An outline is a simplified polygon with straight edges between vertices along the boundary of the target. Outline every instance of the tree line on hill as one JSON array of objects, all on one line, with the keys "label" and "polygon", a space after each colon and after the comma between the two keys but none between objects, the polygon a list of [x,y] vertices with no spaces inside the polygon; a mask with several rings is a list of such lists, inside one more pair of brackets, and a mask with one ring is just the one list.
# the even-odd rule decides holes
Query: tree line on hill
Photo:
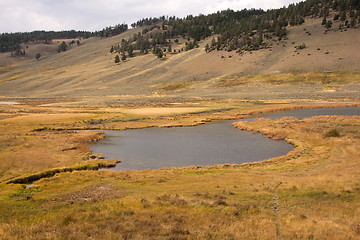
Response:
[{"label": "tree line on hill", "polygon": [[[77,31],[73,30],[69,31],[38,31],[28,32],[8,33],[4,33],[0,34],[0,52],[18,52],[18,50],[21,50],[21,44],[31,42],[48,44],[52,43],[52,39],[75,39],[77,38],[82,39],[86,39],[94,36],[105,37],[115,36],[128,30],[128,24],[119,24],[113,27],[107,27],[100,31],[91,32],[89,31]],[[63,52],[64,46],[59,46]]]},{"label": "tree line on hill", "polygon": [[236,52],[251,51],[269,47],[264,40],[271,39],[281,40],[287,36],[287,26],[300,25],[304,23],[306,17],[319,18],[323,17],[323,24],[328,30],[332,25],[332,20],[327,20],[331,10],[336,13],[333,21],[339,20],[345,22],[339,27],[350,27],[359,24],[360,20],[360,0],[309,0],[278,9],[264,11],[260,9],[246,9],[239,11],[227,10],[207,15],[194,16],[190,15],[184,18],[168,17],[150,18],[142,19],[131,25],[133,27],[143,27],[142,32],[137,33],[131,38],[127,40],[122,39],[122,43],[112,46],[110,52],[119,52],[124,56],[129,47],[131,52],[128,56],[133,56],[133,51],[138,49],[140,54],[145,54],[152,52],[160,58],[164,52],[171,50],[171,40],[178,41],[178,38],[188,39],[185,43],[185,48],[180,50],[190,50],[198,46],[197,42],[202,40],[210,36],[213,36],[211,43],[206,45],[205,50],[208,52],[215,50],[238,51]]},{"label": "tree line on hill", "polygon": [[35,42],[41,42],[46,44],[50,44],[53,39],[65,39],[84,38],[88,38],[93,34],[85,31],[78,31],[72,30],[70,31],[63,31],[59,32],[51,31],[35,31],[31,32],[13,33],[4,33],[0,35],[0,51],[3,52],[15,51],[20,49],[20,44],[24,43]]},{"label": "tree line on hill", "polygon": [[[201,15],[194,17],[190,15],[183,19],[172,17],[165,19],[162,23],[162,29],[167,30],[166,38],[172,38],[178,36],[186,36],[199,41],[210,36],[216,36],[211,43],[206,48],[207,51],[218,50],[225,50],[229,51],[236,50],[241,51],[246,50],[250,51],[265,47],[263,39],[276,38],[279,40],[287,36],[287,32],[286,27],[291,26],[300,25],[304,23],[306,17],[314,17],[312,18],[322,17],[326,19],[329,15],[330,11],[336,12],[334,20],[338,19],[344,22],[345,27],[354,26],[360,23],[360,0],[308,0],[277,9],[267,11],[252,9],[246,9],[239,11],[227,10],[207,15]],[[328,19],[324,27],[331,28],[332,21]]]},{"label": "tree line on hill", "polygon": [[[156,55],[160,56],[158,48],[163,52],[168,51],[171,46],[170,41],[182,37],[187,40],[185,50],[189,50],[197,46],[197,42],[208,37],[213,36],[211,43],[206,46],[205,50],[208,52],[215,50],[238,51],[250,51],[268,47],[264,40],[267,39],[274,39],[281,40],[287,36],[287,26],[301,25],[304,22],[306,17],[323,18],[323,25],[328,29],[332,27],[332,21],[343,21],[340,27],[349,27],[358,25],[360,21],[360,0],[308,0],[277,9],[273,9],[265,11],[260,9],[246,9],[239,11],[234,11],[230,9],[207,15],[192,16],[192,15],[182,18],[162,16],[158,18],[144,18],[130,25],[133,27],[143,27],[142,32],[136,33],[133,37],[118,44],[112,47],[114,52],[124,53],[128,51],[128,56],[132,56],[133,50],[139,50],[140,54],[145,54],[151,51]],[[117,35],[128,30],[128,24],[119,24],[113,27],[107,27],[100,31],[93,32],[77,31],[69,31],[53,32],[37,31],[29,33],[5,33],[0,35],[0,51],[3,52],[21,50],[20,44],[30,42],[39,42],[50,43],[52,39],[61,38],[87,38],[92,36],[109,37]],[[336,11],[334,19],[328,19],[330,11]]]}]

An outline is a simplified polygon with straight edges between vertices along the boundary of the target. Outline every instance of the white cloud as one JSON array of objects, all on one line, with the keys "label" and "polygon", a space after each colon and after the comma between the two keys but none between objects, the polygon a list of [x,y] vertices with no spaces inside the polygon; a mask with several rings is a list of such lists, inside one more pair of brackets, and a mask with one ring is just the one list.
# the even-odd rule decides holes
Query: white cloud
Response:
[{"label": "white cloud", "polygon": [[72,29],[81,30],[99,30],[104,27],[124,22],[130,24],[142,18],[151,17],[157,17],[163,15],[183,17],[189,14],[196,15],[201,14],[207,14],[230,8],[230,9],[239,10],[246,8],[253,8],[272,9],[281,7],[287,5],[292,2],[298,2],[298,0],[273,0],[269,1],[257,0],[199,0],[201,1],[187,0],[180,1],[178,0],[154,0],[150,1],[140,0],[125,1],[121,0],[63,0],[59,1],[51,0],[14,0],[8,1],[4,0],[0,0],[0,32],[11,32],[41,30],[68,30]]}]

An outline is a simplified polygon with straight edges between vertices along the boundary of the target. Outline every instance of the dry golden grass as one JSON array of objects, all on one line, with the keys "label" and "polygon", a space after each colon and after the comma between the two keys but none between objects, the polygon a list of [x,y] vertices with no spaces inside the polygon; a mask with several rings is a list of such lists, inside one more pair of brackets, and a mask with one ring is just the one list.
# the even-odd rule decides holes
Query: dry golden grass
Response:
[{"label": "dry golden grass", "polygon": [[[6,106],[5,116],[0,122],[2,145],[0,156],[2,179],[0,186],[0,239],[80,239],[84,238],[103,239],[273,239],[277,238],[290,239],[355,239],[360,237],[359,220],[360,198],[359,172],[360,117],[317,117],[301,120],[290,118],[283,118],[275,121],[260,119],[253,122],[239,122],[236,126],[250,131],[259,132],[273,138],[285,139],[296,146],[295,150],[285,156],[261,162],[238,165],[222,165],[207,167],[172,168],[148,171],[78,171],[58,173],[53,177],[37,181],[33,187],[25,189],[23,185],[6,184],[4,180],[18,176],[27,176],[47,169],[85,163],[90,153],[81,153],[73,148],[80,144],[102,138],[102,133],[74,130],[78,128],[124,129],[153,126],[192,125],[211,119],[239,118],[263,112],[307,107],[336,106],[336,104],[264,104],[232,101],[191,105],[196,109],[200,107],[208,109],[194,114],[180,114],[171,108],[163,110],[167,116],[136,118],[115,107],[114,112],[75,108],[58,108],[59,119],[53,107],[53,114],[48,118],[37,118],[38,111],[47,111],[51,107]],[[334,127],[339,131],[341,137],[324,137]],[[177,107],[189,107],[189,103]],[[69,118],[64,117],[69,110]]]},{"label": "dry golden grass", "polygon": [[[211,38],[200,41],[200,48],[176,54],[168,54],[167,59],[159,60],[152,54],[138,56],[128,59],[120,64],[114,64],[114,54],[110,54],[109,50],[111,46],[131,37],[143,29],[132,29],[120,35],[104,39],[96,38],[81,40],[82,44],[62,53],[56,53],[57,43],[47,45],[37,44],[30,44],[27,50],[29,56],[21,58],[10,57],[10,53],[0,53],[0,60],[0,96],[30,98],[52,98],[56,97],[72,99],[86,102],[89,98],[92,103],[105,105],[110,103],[121,104],[134,104],[134,100],[145,102],[142,96],[153,97],[159,96],[191,101],[195,98],[215,98],[227,99],[231,93],[233,98],[242,99],[250,96],[242,91],[241,85],[245,85],[245,91],[257,91],[256,98],[273,93],[269,87],[277,86],[280,93],[287,94],[293,98],[305,98],[301,95],[308,93],[302,88],[295,88],[295,94],[290,94],[288,88],[278,88],[283,83],[296,83],[302,86],[310,84],[316,84],[326,88],[321,97],[325,99],[334,97],[333,91],[343,93],[349,91],[338,86],[351,84],[351,91],[359,92],[358,77],[360,58],[356,51],[360,37],[360,32],[358,28],[350,28],[346,31],[330,31],[324,34],[324,29],[321,25],[322,18],[307,18],[303,25],[289,28],[288,38],[281,41],[271,40],[273,49],[262,49],[251,53],[247,52],[241,54],[233,52],[215,51],[208,53],[204,52],[205,45],[211,42]],[[300,51],[294,52],[294,46],[306,43],[306,48]],[[40,51],[43,57],[38,62],[33,56]],[[261,82],[267,86],[262,87],[258,85],[253,89],[253,82]],[[311,33],[310,37],[304,29]],[[315,88],[314,94],[318,92]]]}]

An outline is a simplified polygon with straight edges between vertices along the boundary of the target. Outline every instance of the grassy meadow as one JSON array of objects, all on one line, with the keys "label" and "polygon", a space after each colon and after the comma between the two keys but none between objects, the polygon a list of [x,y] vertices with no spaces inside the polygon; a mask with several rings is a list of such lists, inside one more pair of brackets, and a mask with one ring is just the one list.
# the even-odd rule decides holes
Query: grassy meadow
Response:
[{"label": "grassy meadow", "polygon": [[[99,107],[73,106],[53,107],[42,104],[2,105],[0,125],[1,131],[0,178],[0,239],[7,239],[187,239],[356,239],[360,237],[360,173],[359,169],[360,117],[314,117],[306,119],[284,118],[277,120],[259,119],[253,122],[235,122],[234,127],[263,134],[275,139],[284,139],[296,146],[293,151],[284,156],[260,162],[237,165],[228,164],[205,167],[198,166],[139,171],[95,171],[97,167],[115,163],[100,156],[93,156],[88,143],[103,139],[102,129],[123,129],[156,126],[160,127],[194,125],[217,119],[241,118],[258,113],[308,107],[345,106],[350,104],[306,104],[299,102],[289,103],[228,100],[229,101],[188,103],[165,108],[158,107]],[[29,188],[25,188],[25,182],[35,176],[45,176]],[[340,136],[326,135],[335,128]],[[100,160],[88,160],[96,157]]]}]

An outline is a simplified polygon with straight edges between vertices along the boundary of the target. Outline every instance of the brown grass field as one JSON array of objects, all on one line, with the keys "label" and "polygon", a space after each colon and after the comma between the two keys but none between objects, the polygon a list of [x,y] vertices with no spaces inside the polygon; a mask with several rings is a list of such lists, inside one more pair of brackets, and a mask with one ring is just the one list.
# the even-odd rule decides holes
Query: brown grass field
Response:
[{"label": "brown grass field", "polygon": [[[0,239],[252,239],[360,239],[360,116],[321,116],[304,119],[286,118],[275,120],[258,119],[253,122],[239,122],[234,124],[234,128],[260,133],[271,138],[286,140],[296,148],[285,156],[254,163],[217,165],[208,167],[197,166],[138,171],[96,171],[101,167],[114,165],[115,161],[91,153],[91,144],[105,137],[102,131],[107,129],[122,130],[134,128],[186,126],[203,124],[216,119],[240,119],[262,113],[302,108],[360,106],[360,56],[354,49],[359,49],[360,37],[359,28],[350,28],[345,32],[331,30],[325,34],[319,19],[308,19],[301,27],[290,28],[288,39],[273,44],[273,48],[240,55],[230,52],[214,52],[206,54],[203,47],[211,38],[200,42],[201,47],[192,51],[169,55],[161,61],[152,55],[137,56],[115,66],[109,47],[141,30],[134,28],[121,35],[105,39],[93,38],[81,41],[81,45],[63,53],[56,54],[57,42],[49,45],[29,44],[26,57],[16,58],[0,53]],[[306,43],[307,48],[295,53],[294,45]],[[42,50],[42,58],[38,62],[33,56]],[[24,183],[40,178],[28,189]]]},{"label": "brown grass field", "polygon": [[[1,189],[0,204],[1,212],[0,239],[81,239],[85,238],[122,239],[272,239],[276,238],[291,239],[357,239],[360,233],[359,204],[360,191],[359,178],[359,117],[315,117],[307,119],[284,118],[277,120],[258,120],[251,123],[246,122],[234,124],[238,128],[261,133],[275,139],[284,139],[297,147],[285,156],[261,162],[238,165],[219,165],[208,167],[171,168],[147,171],[77,171],[58,173],[53,177],[41,179],[32,187],[27,189],[21,184],[7,184],[13,179],[39,174],[43,171],[69,166],[88,164],[91,153],[84,143],[101,139],[101,133],[79,129],[121,129],[154,126],[192,125],[215,119],[240,118],[259,113],[306,107],[346,106],[351,104],[271,104],[247,103],[232,101],[232,110],[222,110],[228,103],[203,103],[200,109],[198,103],[193,110],[187,103],[191,115],[184,114],[185,107],[170,109],[168,114],[160,116],[155,112],[154,116],[137,115],[143,110],[115,108],[113,112],[80,108],[67,109],[32,106],[6,105],[0,119],[1,134]],[[326,133],[335,128],[339,131],[341,137],[325,137]],[[198,114],[193,114],[196,109],[201,110]],[[203,111],[206,106],[209,112]],[[123,122],[115,121],[122,118]]]}]

